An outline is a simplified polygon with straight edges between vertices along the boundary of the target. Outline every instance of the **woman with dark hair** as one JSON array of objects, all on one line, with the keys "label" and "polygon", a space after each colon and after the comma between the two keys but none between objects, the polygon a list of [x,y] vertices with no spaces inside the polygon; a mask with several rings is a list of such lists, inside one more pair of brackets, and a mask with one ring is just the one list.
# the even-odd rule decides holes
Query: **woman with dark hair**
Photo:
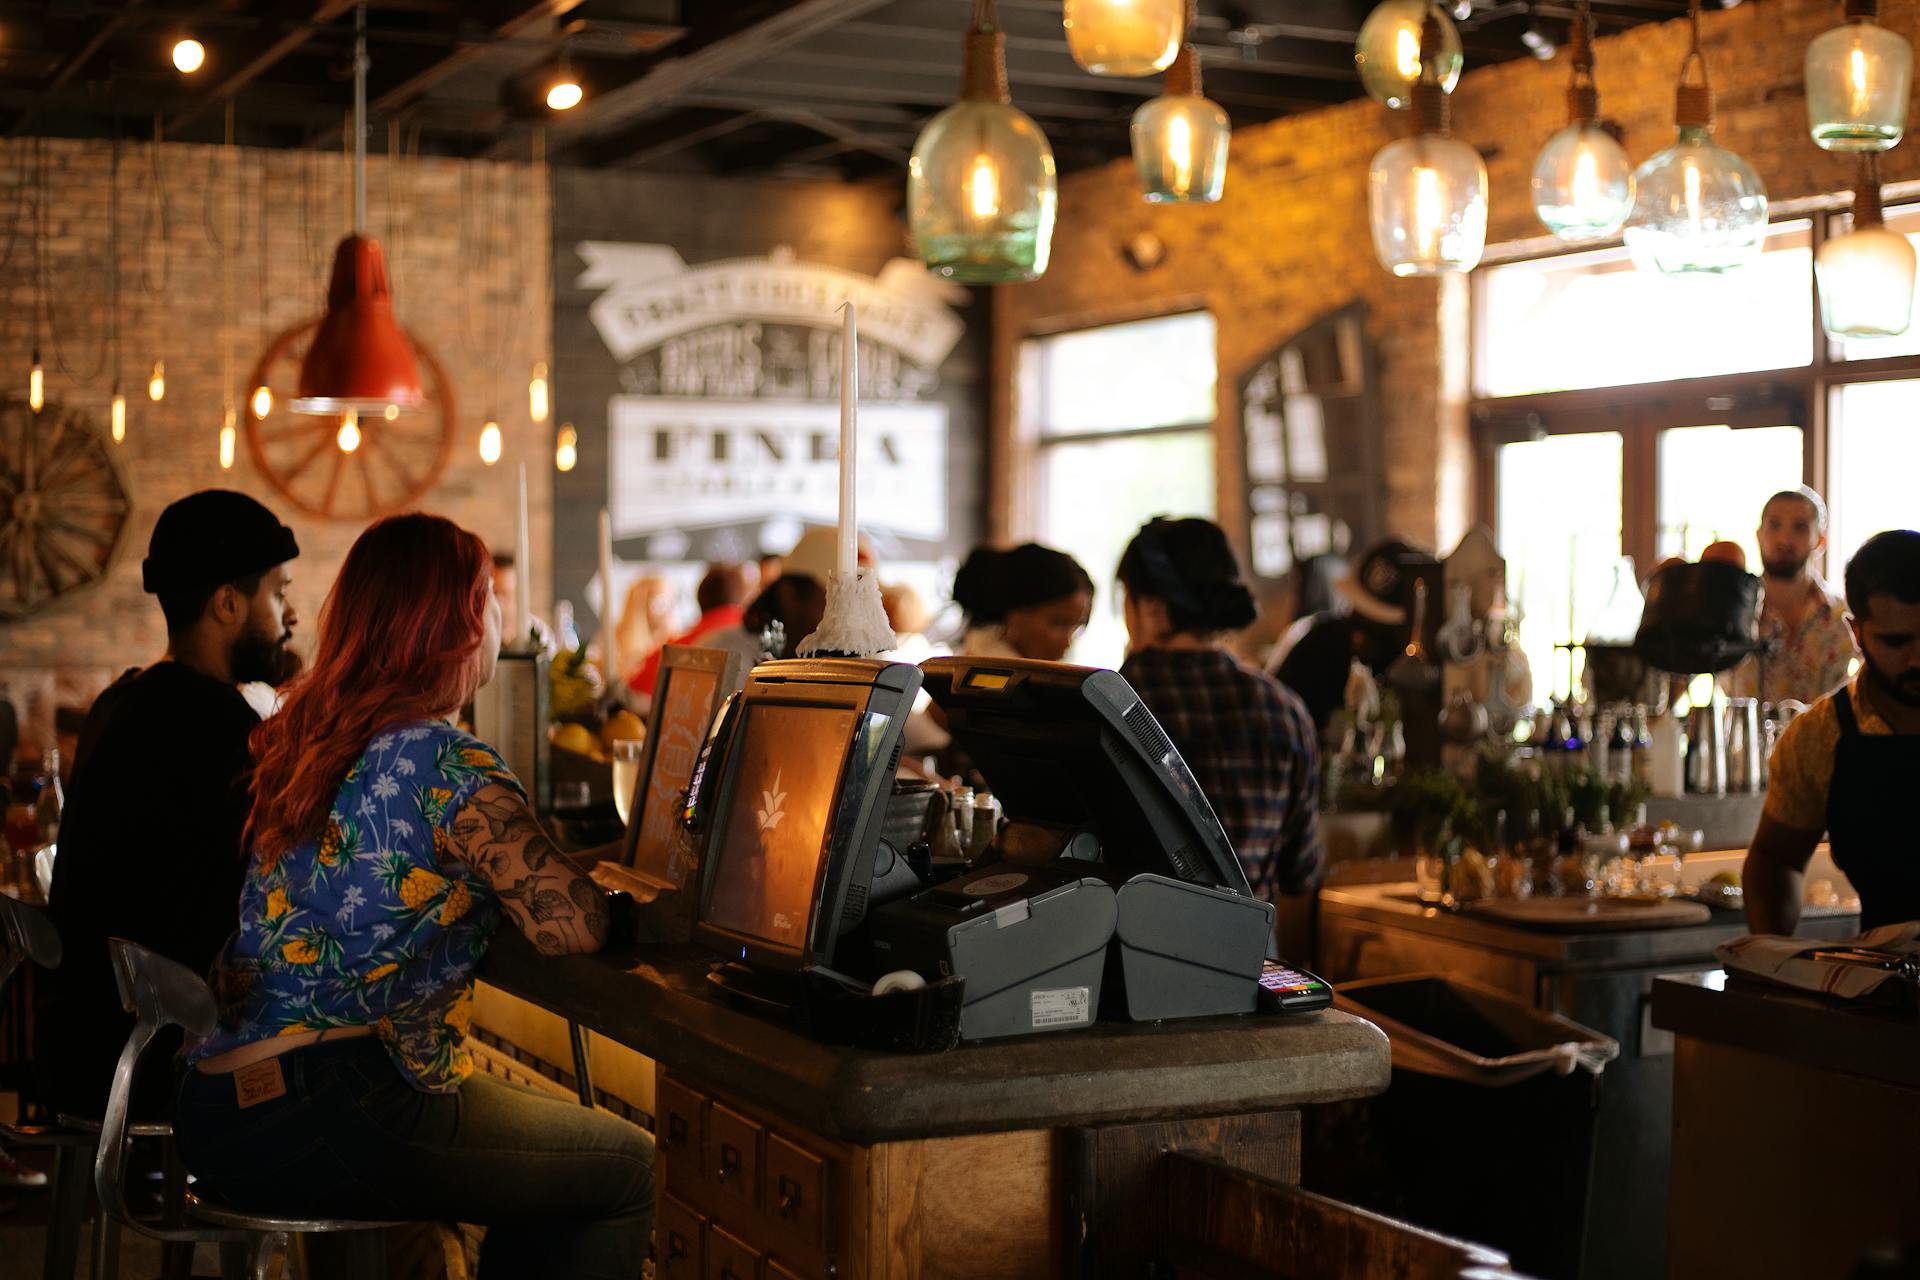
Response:
[{"label": "woman with dark hair", "polygon": [[454,1220],[487,1225],[481,1276],[638,1277],[647,1249],[653,1202],[652,1143],[641,1130],[612,1116],[473,1072],[465,1040],[472,1013],[474,973],[502,913],[547,955],[596,951],[608,937],[606,896],[542,832],[519,784],[492,748],[454,727],[452,719],[494,672],[501,623],[486,548],[478,537],[439,517],[411,513],[376,522],[353,544],[324,608],[313,666],[291,685],[283,711],[253,730],[254,799],[246,830],[250,861],[240,900],[240,926],[214,967],[221,1022],[189,1055],[174,1125],[185,1165],[224,1202],[271,1213],[378,1220]]},{"label": "woman with dark hair", "polygon": [[1156,518],[1138,530],[1118,565],[1130,651],[1120,670],[1173,741],[1214,809],[1241,860],[1255,894],[1272,902],[1277,894],[1300,894],[1317,883],[1324,855],[1317,830],[1318,750],[1312,721],[1300,699],[1270,676],[1240,663],[1224,646],[1223,637],[1253,623],[1258,612],[1223,530],[1208,520]]},{"label": "woman with dark hair", "polygon": [[953,599],[966,612],[967,628],[958,649],[962,655],[976,657],[1014,657],[1057,662],[1065,658],[1074,641],[1090,620],[1094,586],[1089,574],[1069,554],[1030,542],[1008,550],[977,547],[962,565],[954,580]]}]

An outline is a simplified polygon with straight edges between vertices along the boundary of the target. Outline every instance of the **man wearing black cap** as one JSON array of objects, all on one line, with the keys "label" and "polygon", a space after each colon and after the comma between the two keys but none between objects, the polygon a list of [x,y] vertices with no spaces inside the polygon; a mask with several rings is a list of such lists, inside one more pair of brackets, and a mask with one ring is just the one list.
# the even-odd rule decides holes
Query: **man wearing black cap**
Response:
[{"label": "man wearing black cap", "polygon": [[1297,640],[1280,652],[1272,674],[1304,701],[1323,739],[1334,713],[1344,706],[1352,663],[1356,661],[1380,674],[1407,643],[1408,620],[1405,608],[1397,603],[1406,589],[1408,568],[1423,555],[1402,541],[1388,539],[1375,544],[1356,561],[1351,572],[1333,584],[1348,608],[1316,614],[1301,628]]},{"label": "man wearing black cap", "polygon": [[[160,662],[129,673],[100,695],[87,717],[76,749],[49,906],[63,941],[64,961],[41,983],[37,1052],[44,1087],[56,1110],[79,1115],[99,1115],[131,1021],[121,1010],[106,948],[109,937],[128,938],[203,973],[235,927],[243,864],[241,832],[249,810],[247,737],[259,719],[235,686],[250,681],[276,682],[285,674],[296,613],[287,599],[288,562],[299,554],[293,533],[260,503],[236,491],[206,490],[174,502],[158,517],[143,566],[144,589],[157,597],[167,625],[168,648]],[[159,1083],[147,1106],[164,1110],[165,1070],[142,1074]]]}]

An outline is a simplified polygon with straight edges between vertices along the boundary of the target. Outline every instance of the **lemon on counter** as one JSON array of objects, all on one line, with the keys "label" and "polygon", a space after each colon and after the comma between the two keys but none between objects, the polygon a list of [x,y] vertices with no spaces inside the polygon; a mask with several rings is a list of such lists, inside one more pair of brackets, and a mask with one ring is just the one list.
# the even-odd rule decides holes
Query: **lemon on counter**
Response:
[{"label": "lemon on counter", "polygon": [[622,740],[644,740],[646,733],[645,725],[633,712],[620,708],[610,715],[601,729],[600,739],[610,751],[614,742]]},{"label": "lemon on counter", "polygon": [[575,723],[567,723],[554,727],[550,742],[554,746],[580,755],[592,757],[597,755],[600,749],[592,731],[585,726]]}]

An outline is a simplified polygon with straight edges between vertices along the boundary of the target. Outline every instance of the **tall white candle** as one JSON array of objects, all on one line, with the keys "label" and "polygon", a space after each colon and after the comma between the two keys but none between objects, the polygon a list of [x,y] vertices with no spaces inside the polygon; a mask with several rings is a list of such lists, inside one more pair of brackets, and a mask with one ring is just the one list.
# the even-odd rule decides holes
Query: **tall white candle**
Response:
[{"label": "tall white candle", "polygon": [[526,468],[524,463],[519,465],[516,519],[515,564],[516,588],[514,626],[510,647],[515,651],[524,651],[531,646],[530,636],[532,630],[531,611],[532,581]]},{"label": "tall white candle", "polygon": [[836,569],[843,575],[852,575],[857,569],[856,469],[858,376],[857,371],[857,325],[854,303],[850,299],[843,305],[844,317],[840,398],[840,443],[839,516]]},{"label": "tall white candle", "polygon": [[613,563],[610,512],[603,506],[599,516],[599,573],[601,584],[601,623],[602,653],[606,668],[604,674],[610,689],[621,673],[619,647],[613,601],[614,584],[612,571]]}]

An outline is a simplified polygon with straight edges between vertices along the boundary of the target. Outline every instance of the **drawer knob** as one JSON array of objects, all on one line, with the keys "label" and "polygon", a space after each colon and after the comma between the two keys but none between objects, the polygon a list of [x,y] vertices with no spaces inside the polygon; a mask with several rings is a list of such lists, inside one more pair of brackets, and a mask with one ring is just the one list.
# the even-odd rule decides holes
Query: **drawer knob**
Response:
[{"label": "drawer knob", "polygon": [[668,1245],[667,1252],[669,1262],[685,1258],[690,1255],[689,1245],[687,1239],[676,1231],[670,1231],[668,1237]]},{"label": "drawer knob", "polygon": [[678,1144],[687,1141],[689,1134],[689,1127],[686,1118],[679,1114],[671,1114],[668,1120],[668,1144]]},{"label": "drawer knob", "polygon": [[783,1175],[778,1180],[778,1210],[781,1216],[790,1218],[796,1216],[802,1200],[802,1187],[792,1179]]},{"label": "drawer knob", "polygon": [[724,1182],[738,1172],[741,1164],[741,1154],[739,1150],[729,1145],[723,1144],[721,1148],[719,1165],[716,1172],[717,1181]]}]

